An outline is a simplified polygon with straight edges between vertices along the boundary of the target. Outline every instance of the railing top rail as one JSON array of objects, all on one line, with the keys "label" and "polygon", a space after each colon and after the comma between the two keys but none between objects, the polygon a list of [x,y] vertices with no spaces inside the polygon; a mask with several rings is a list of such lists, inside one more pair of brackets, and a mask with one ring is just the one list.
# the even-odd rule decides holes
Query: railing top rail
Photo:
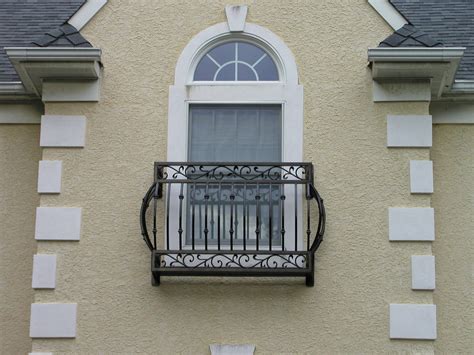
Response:
[{"label": "railing top rail", "polygon": [[275,184],[302,184],[313,183],[313,167],[312,163],[300,162],[209,162],[155,162],[155,181],[162,183],[205,183],[240,184],[244,183],[257,184],[266,184],[270,183]]}]

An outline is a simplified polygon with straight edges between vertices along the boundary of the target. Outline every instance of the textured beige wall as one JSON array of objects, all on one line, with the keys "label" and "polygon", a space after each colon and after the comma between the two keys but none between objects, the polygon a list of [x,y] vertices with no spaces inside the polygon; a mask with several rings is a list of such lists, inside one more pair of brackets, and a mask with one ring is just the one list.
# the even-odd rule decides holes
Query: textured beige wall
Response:
[{"label": "textured beige wall", "polygon": [[474,298],[472,272],[474,256],[474,242],[473,238],[474,222],[474,125],[435,125],[432,155],[434,166],[435,192],[433,196],[433,205],[436,211],[436,241],[433,245],[433,251],[436,258],[436,289],[434,293],[434,300],[437,305],[438,317],[438,339],[435,343],[435,350],[440,353],[472,354],[474,346],[474,311],[473,302]]},{"label": "textured beige wall", "polygon": [[316,181],[327,206],[328,220],[326,239],[317,254],[316,286],[306,289],[304,281],[200,279],[196,280],[166,279],[158,289],[150,286],[149,253],[140,236],[138,217],[141,200],[152,179],[153,161],[166,159],[168,87],[173,83],[174,69],[179,54],[193,36],[210,25],[225,21],[223,1],[125,1],[111,0],[82,32],[94,45],[103,49],[104,77],[100,104],[47,104],[48,114],[85,114],[88,120],[86,148],[82,149],[44,149],[44,159],[63,159],[63,192],[58,196],[41,197],[42,206],[83,206],[82,238],[78,243],[45,242],[38,246],[42,252],[58,253],[58,277],[56,290],[35,292],[36,302],[78,302],[78,336],[71,340],[34,340],[33,348],[37,351],[92,353],[119,353],[206,354],[210,343],[253,343],[259,354],[297,353],[330,353],[433,352],[433,341],[389,341],[388,303],[432,303],[432,293],[410,291],[410,255],[431,253],[430,243],[388,243],[387,208],[391,206],[430,206],[430,196],[410,196],[408,180],[409,159],[429,159],[428,149],[386,149],[386,114],[426,114],[429,106],[425,103],[373,104],[371,75],[367,63],[367,48],[377,44],[392,31],[365,1],[250,1],[248,20],[268,28],[280,36],[295,54],[305,95],[305,159],[314,162],[317,169]]},{"label": "textured beige wall", "polygon": [[30,305],[33,299],[33,291],[31,287],[31,281],[33,254],[36,250],[36,243],[34,239],[34,223],[35,209],[39,202],[39,197],[36,190],[38,163],[40,158],[39,137],[39,125],[0,125],[0,354],[25,354],[31,350],[31,341],[29,337],[29,325]]}]

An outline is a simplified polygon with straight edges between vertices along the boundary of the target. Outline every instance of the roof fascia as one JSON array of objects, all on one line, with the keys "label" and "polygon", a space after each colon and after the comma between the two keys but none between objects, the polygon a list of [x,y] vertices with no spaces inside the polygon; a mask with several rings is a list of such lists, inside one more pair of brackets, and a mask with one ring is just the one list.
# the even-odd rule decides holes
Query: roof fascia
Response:
[{"label": "roof fascia", "polygon": [[404,17],[399,11],[398,13],[397,9],[387,0],[368,0],[368,2],[383,19],[395,30],[399,29],[409,22]]},{"label": "roof fascia", "polygon": [[68,23],[73,26],[79,31],[95,16],[108,1],[109,0],[87,0],[87,2],[81,6],[79,10],[68,20]]}]

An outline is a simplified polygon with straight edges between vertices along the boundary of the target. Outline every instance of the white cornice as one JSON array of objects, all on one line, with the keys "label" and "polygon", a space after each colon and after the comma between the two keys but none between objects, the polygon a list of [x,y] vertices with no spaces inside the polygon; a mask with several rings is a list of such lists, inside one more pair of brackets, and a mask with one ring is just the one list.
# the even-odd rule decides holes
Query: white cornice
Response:
[{"label": "white cornice", "polygon": [[87,0],[87,2],[69,19],[68,23],[75,27],[79,31],[94,17],[107,2],[109,0]]},{"label": "white cornice", "polygon": [[[32,95],[41,98],[42,94],[43,84],[48,81],[97,81],[100,75],[101,60],[101,50],[97,48],[85,48],[51,47],[46,48],[36,47],[8,47],[4,49],[20,77],[24,90],[24,94]],[[16,82],[15,85],[10,87],[4,85],[4,90],[0,90],[0,95],[7,94],[6,90],[14,89],[17,91],[22,90]]]},{"label": "white cornice", "polygon": [[392,48],[381,47],[368,49],[368,59],[372,68],[372,76],[375,81],[382,82],[387,82],[425,79],[429,79],[431,83],[432,98],[435,100],[440,99],[442,95],[451,94],[454,82],[454,78],[460,62],[464,54],[465,48],[461,47],[415,48],[411,47],[399,48]]},{"label": "white cornice", "polygon": [[388,0],[368,0],[368,2],[387,23],[395,30],[399,29],[408,23],[406,20],[396,9]]}]

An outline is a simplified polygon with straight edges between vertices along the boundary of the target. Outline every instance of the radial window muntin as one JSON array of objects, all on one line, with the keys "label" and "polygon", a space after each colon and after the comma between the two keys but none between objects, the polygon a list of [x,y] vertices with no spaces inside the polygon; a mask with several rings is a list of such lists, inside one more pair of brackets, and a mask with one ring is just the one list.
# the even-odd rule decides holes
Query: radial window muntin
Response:
[{"label": "radial window muntin", "polygon": [[[216,44],[206,47],[197,61],[192,74],[192,81],[196,83],[205,82],[277,82],[281,81],[281,70],[278,64],[279,62],[269,50],[254,41],[238,38],[233,38],[226,41],[220,41]],[[249,58],[249,51],[253,53],[253,58]],[[243,70],[247,73],[242,74]]]}]

